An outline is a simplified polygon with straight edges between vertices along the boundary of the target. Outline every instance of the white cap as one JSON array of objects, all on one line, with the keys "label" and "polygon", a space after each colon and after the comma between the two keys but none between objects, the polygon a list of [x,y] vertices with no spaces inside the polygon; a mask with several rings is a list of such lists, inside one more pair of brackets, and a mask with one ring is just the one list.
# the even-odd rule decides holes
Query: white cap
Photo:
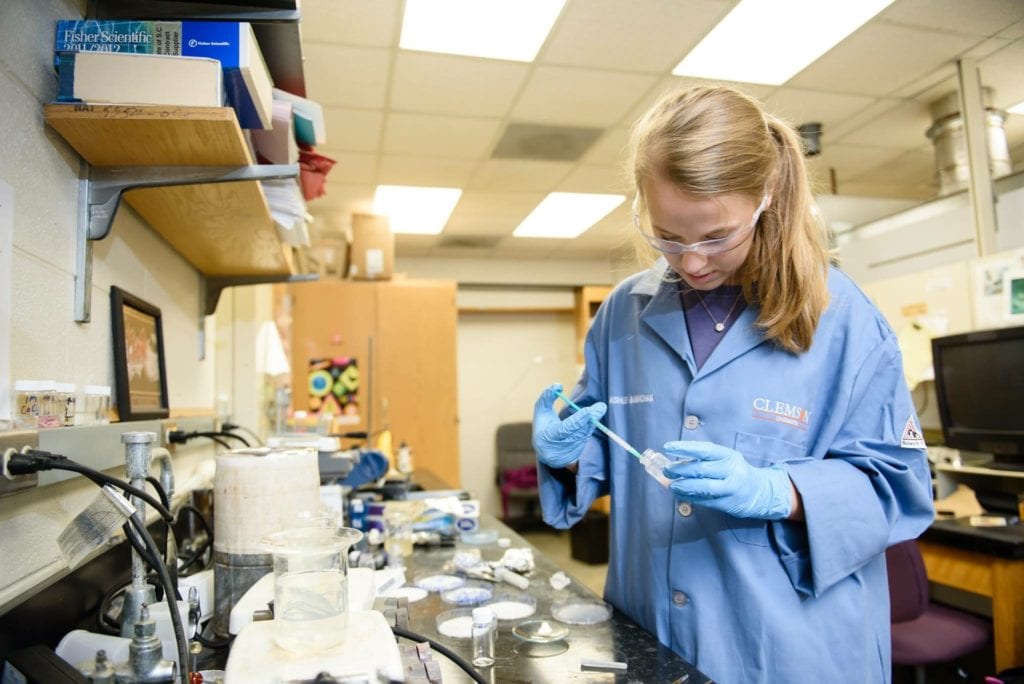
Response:
[{"label": "white cap", "polygon": [[494,614],[491,608],[486,606],[480,606],[482,607],[477,607],[472,610],[472,618],[474,623],[483,625],[484,624],[488,624],[494,620]]},{"label": "white cap", "polygon": [[56,391],[71,394],[75,393],[76,389],[75,385],[72,383],[65,383],[59,382],[55,383],[55,387]]},{"label": "white cap", "polygon": [[15,391],[36,391],[34,392],[52,390],[54,387],[54,382],[49,380],[17,380],[14,385]]},{"label": "white cap", "polygon": [[111,389],[109,386],[91,385],[84,385],[84,393],[90,395],[111,396]]}]

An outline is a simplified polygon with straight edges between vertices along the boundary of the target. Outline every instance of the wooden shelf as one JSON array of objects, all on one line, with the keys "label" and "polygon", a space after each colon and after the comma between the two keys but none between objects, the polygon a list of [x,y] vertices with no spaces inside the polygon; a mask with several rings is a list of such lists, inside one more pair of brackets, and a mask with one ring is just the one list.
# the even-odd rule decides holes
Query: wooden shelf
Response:
[{"label": "wooden shelf", "polygon": [[[130,190],[123,197],[153,228],[202,274],[213,276],[286,276],[291,273],[290,250],[280,239],[258,181],[251,181],[182,185]],[[44,119],[93,167],[189,166],[241,167],[254,164],[232,108],[198,108],[72,104],[51,104],[44,107]]]}]

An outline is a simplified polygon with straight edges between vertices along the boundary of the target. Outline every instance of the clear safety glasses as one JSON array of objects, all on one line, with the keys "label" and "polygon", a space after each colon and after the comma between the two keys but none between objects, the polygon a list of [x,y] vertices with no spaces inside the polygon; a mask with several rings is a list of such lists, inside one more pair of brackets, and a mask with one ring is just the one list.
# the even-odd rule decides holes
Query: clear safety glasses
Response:
[{"label": "clear safety glasses", "polygon": [[644,230],[641,224],[639,212],[639,195],[637,193],[632,204],[632,216],[635,227],[647,242],[655,249],[663,253],[673,255],[679,255],[692,252],[705,256],[720,254],[730,250],[739,245],[742,241],[755,227],[761,215],[767,206],[769,196],[765,193],[759,206],[754,212],[749,224],[723,237],[703,241],[688,245],[680,242],[658,238]]}]

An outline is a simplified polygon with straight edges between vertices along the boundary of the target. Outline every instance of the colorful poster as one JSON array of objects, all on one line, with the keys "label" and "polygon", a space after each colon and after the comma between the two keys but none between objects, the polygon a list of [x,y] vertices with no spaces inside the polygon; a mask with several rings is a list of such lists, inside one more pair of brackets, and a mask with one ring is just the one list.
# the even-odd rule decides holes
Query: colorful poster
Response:
[{"label": "colorful poster", "polygon": [[307,384],[308,392],[308,410],[318,413],[324,412],[336,415],[358,415],[359,370],[355,359],[350,357],[337,357],[326,359],[310,359]]}]

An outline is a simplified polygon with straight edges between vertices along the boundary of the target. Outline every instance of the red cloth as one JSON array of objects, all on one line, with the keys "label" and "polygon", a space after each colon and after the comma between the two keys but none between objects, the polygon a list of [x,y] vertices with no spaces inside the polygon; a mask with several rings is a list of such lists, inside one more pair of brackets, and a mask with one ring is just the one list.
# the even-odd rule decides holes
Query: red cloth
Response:
[{"label": "red cloth", "polygon": [[325,194],[324,186],[327,175],[336,162],[335,160],[317,153],[311,149],[301,149],[299,153],[300,183],[305,201],[310,201]]},{"label": "red cloth", "polygon": [[536,465],[528,465],[518,468],[502,470],[500,491],[502,500],[503,516],[507,520],[509,516],[509,496],[512,491],[534,489],[538,488],[538,477]]}]

